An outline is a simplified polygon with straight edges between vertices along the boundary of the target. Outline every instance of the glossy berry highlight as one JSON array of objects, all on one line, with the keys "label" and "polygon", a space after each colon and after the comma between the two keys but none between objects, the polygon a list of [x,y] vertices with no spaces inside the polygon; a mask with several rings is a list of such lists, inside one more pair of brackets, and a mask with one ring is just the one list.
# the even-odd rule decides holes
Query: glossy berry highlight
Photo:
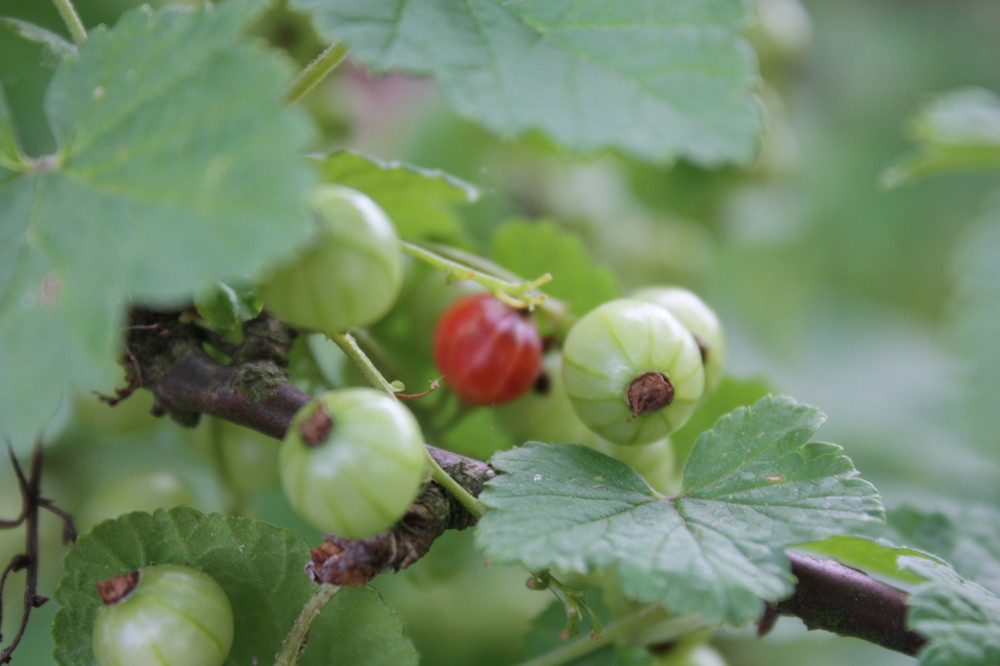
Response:
[{"label": "glossy berry highlight", "polygon": [[487,294],[473,294],[460,299],[447,308],[438,321],[434,334],[433,343],[435,361],[444,378],[445,384],[455,392],[464,403],[471,405],[499,405],[515,400],[532,387],[541,371],[542,357],[542,342],[537,328],[527,311],[516,309]]}]

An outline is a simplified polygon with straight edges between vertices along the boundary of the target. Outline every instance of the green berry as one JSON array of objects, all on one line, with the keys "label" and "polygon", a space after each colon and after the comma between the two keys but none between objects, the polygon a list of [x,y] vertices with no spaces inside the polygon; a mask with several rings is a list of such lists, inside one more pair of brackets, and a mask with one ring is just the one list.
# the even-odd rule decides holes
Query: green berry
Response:
[{"label": "green berry", "polygon": [[389,218],[369,197],[352,189],[339,186],[322,185],[316,191],[311,202],[319,230],[311,244],[292,261],[273,270],[262,284],[260,292],[266,307],[285,322],[297,327],[334,334],[356,326],[368,326],[383,317],[396,301],[402,285],[403,263],[397,235]]},{"label": "green berry", "polygon": [[93,631],[93,644],[97,663],[101,666],[135,666],[147,664],[166,666],[218,666],[224,663],[232,645],[234,628],[233,611],[225,592],[210,576],[191,566],[179,564],[162,564],[148,567],[105,581],[97,586],[105,605],[98,610]]},{"label": "green berry", "polygon": [[415,498],[426,475],[423,439],[419,426],[409,410],[389,395],[369,388],[351,388],[328,392],[299,411],[288,430],[279,454],[279,468],[282,487],[293,508],[307,521],[318,529],[343,537],[355,539],[367,537],[390,528],[404,515]]},{"label": "green berry", "polygon": [[666,309],[678,319],[694,336],[702,354],[705,368],[706,394],[714,391],[721,381],[726,355],[725,337],[718,317],[699,297],[687,289],[666,286],[644,288],[632,294],[632,298],[656,304]]},{"label": "green berry", "polygon": [[659,306],[632,299],[621,299],[604,304],[590,312],[574,325],[567,337],[563,353],[563,376],[567,392],[580,419],[593,431],[615,444],[646,444],[662,438],[679,428],[688,420],[703,392],[704,374],[700,351],[693,337],[675,317]]}]

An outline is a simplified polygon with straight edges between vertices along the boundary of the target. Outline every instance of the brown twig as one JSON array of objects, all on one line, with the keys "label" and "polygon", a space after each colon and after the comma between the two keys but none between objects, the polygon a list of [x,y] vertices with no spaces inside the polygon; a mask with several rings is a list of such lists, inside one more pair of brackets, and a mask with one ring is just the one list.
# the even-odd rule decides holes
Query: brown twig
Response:
[{"label": "brown twig", "polygon": [[17,519],[0,522],[0,527],[11,528],[26,524],[25,552],[14,555],[0,576],[0,619],[2,619],[2,593],[10,573],[26,570],[26,576],[21,619],[17,632],[11,642],[0,654],[0,664],[10,663],[14,651],[20,643],[32,611],[45,603],[48,599],[37,594],[39,559],[38,531],[39,527],[39,509],[46,509],[63,519],[63,536],[66,541],[75,540],[76,532],[69,515],[55,507],[50,500],[41,497],[41,485],[43,454],[41,442],[37,442],[33,453],[29,474],[26,478],[12,449],[8,446],[9,455],[22,497],[22,510]]}]

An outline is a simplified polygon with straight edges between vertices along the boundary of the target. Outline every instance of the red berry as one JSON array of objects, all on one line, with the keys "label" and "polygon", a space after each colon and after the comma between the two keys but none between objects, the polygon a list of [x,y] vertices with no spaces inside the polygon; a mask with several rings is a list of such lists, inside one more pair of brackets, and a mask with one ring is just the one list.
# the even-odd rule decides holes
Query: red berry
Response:
[{"label": "red berry", "polygon": [[459,299],[447,308],[438,321],[434,336],[434,357],[447,385],[466,403],[472,405],[502,404],[516,399],[531,388],[541,370],[542,344],[538,330],[527,312],[513,308],[487,294],[474,294]]}]

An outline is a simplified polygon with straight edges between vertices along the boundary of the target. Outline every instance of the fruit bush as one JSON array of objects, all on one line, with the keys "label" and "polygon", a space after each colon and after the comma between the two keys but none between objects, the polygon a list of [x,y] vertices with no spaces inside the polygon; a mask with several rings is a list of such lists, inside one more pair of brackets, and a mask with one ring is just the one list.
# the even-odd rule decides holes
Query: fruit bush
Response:
[{"label": "fruit bush", "polygon": [[0,472],[0,663],[135,664],[157,657],[170,664],[863,664],[984,665],[1000,663],[1000,421],[994,402],[1000,394],[1000,76],[996,69],[996,3],[801,2],[797,0],[409,0],[229,0],[145,5],[133,0],[7,0],[0,22],[0,433],[10,456]]}]

